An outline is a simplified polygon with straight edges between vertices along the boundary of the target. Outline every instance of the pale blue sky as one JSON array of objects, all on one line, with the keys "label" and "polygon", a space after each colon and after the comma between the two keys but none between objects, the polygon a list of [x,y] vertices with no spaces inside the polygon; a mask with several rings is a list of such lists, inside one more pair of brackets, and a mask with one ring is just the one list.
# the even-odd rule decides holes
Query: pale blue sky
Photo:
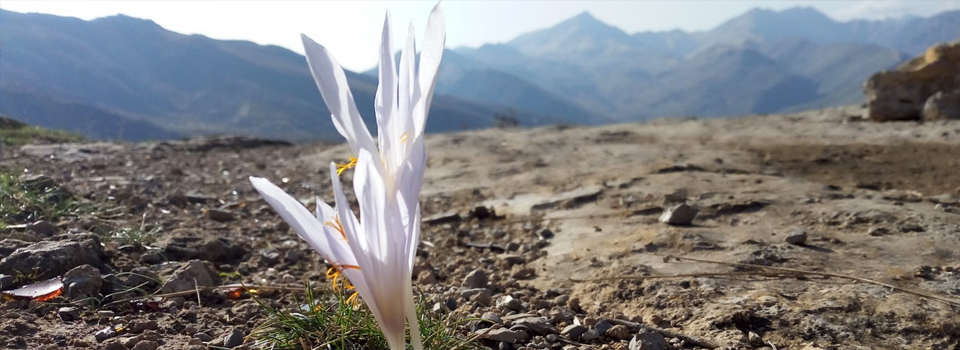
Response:
[{"label": "pale blue sky", "polygon": [[[5,0],[0,3],[0,8],[20,12],[36,12],[90,19],[122,13],[134,17],[150,19],[170,30],[187,34],[201,34],[217,39],[237,39],[282,46],[301,53],[299,33],[305,33],[330,49],[345,68],[359,71],[375,67],[380,28],[385,11],[389,9],[393,15],[395,33],[406,33],[406,23],[412,21],[420,38],[428,14],[435,1],[107,1],[67,1]],[[447,44],[449,48],[507,41],[523,33],[548,27],[584,11],[588,11],[598,18],[631,33],[640,31],[680,29],[690,31],[708,30],[731,18],[756,7],[778,10],[798,6],[812,6],[839,21],[854,19],[879,19],[909,15],[928,16],[942,11],[960,8],[960,0],[955,0],[759,1],[512,1],[448,0],[443,3],[447,21]]]}]

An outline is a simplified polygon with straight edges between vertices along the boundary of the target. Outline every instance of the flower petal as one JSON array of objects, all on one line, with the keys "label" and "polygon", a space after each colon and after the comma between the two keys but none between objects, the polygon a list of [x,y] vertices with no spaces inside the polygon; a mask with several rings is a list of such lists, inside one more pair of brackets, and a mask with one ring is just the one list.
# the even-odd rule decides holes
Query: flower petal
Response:
[{"label": "flower petal", "polygon": [[431,104],[437,77],[437,73],[441,62],[445,44],[445,21],[442,7],[439,2],[432,11],[429,17],[422,45],[419,66],[419,81],[422,99],[421,111],[413,116],[416,132],[418,135],[423,133],[428,112]]},{"label": "flower petal", "polygon": [[372,136],[360,116],[356,106],[343,69],[326,48],[312,40],[308,36],[301,34],[305,52],[309,67],[325,103],[332,114],[334,124],[339,133],[344,136],[356,154],[361,149],[366,149],[371,152],[377,152]]},{"label": "flower petal", "polygon": [[339,264],[356,265],[353,252],[336,242],[339,232],[335,236],[298,201],[264,178],[250,177],[250,180],[254,187],[262,196],[288,224],[291,228],[315,250],[322,254],[326,259]]},{"label": "flower petal", "polygon": [[379,77],[379,82],[375,104],[377,116],[379,145],[381,153],[386,153],[394,144],[389,136],[391,135],[389,125],[391,121],[397,118],[397,102],[398,94],[396,64],[393,55],[392,37],[390,28],[391,20],[389,11],[385,17],[382,31],[378,73]]},{"label": "flower petal", "polygon": [[408,33],[406,42],[402,52],[398,69],[398,114],[387,123],[388,127],[387,133],[390,140],[390,149],[380,149],[389,170],[386,174],[396,174],[397,168],[406,156],[415,135],[413,117],[414,108],[419,102],[421,98],[420,89],[416,72],[416,61],[415,32],[412,22],[408,28]]}]

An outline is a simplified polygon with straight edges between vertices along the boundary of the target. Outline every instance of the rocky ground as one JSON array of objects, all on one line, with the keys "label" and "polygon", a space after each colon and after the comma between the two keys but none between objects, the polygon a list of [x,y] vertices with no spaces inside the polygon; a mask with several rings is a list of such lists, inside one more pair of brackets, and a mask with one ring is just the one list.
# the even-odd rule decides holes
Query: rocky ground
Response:
[{"label": "rocky ground", "polygon": [[[424,230],[415,272],[416,285],[441,308],[452,307],[458,317],[484,317],[464,327],[493,348],[695,349],[720,347],[756,349],[960,349],[960,306],[877,285],[810,275],[762,273],[752,268],[665,258],[673,256],[851,275],[960,301],[960,122],[862,123],[862,108],[847,107],[794,114],[715,120],[676,119],[593,128],[563,127],[483,130],[428,137],[429,162],[423,192]],[[113,209],[57,222],[7,227],[0,234],[0,273],[7,274],[3,286],[67,274],[65,295],[43,302],[12,299],[0,305],[0,348],[53,348],[157,349],[241,347],[244,338],[266,318],[255,301],[214,292],[110,303],[139,293],[166,293],[234,283],[301,286],[306,281],[325,283],[325,264],[277,216],[250,186],[247,176],[266,176],[312,208],[317,194],[329,202],[331,190],[326,170],[329,162],[350,157],[346,145],[289,145],[241,139],[209,139],[147,144],[30,145],[3,151],[2,168],[37,181],[55,181],[76,195]],[[291,305],[290,292],[278,292],[263,297],[277,306]],[[689,277],[640,279],[627,277],[678,274]],[[658,221],[666,209],[675,226]]]}]

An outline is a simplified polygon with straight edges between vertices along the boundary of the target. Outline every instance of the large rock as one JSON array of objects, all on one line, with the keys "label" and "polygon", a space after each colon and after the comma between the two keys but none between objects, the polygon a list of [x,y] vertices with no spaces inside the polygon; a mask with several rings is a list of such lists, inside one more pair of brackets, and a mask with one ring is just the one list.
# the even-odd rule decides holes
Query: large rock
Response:
[{"label": "large rock", "polygon": [[930,97],[940,91],[947,92],[954,91],[960,88],[960,40],[954,42],[936,45],[928,49],[924,54],[905,63],[892,71],[880,72],[870,77],[865,84],[864,89],[868,102],[868,120],[877,121],[918,120],[922,118],[925,105]]},{"label": "large rock", "polygon": [[951,120],[960,120],[960,90],[947,91],[949,92],[940,91],[929,97],[924,105],[922,112],[923,118],[926,121]]},{"label": "large rock", "polygon": [[39,280],[47,279],[59,276],[78,266],[85,265],[90,265],[98,268],[103,266],[105,255],[98,237],[91,234],[71,235],[60,241],[42,241],[18,249],[0,261],[0,274],[16,275],[21,274],[36,274],[35,278]]}]

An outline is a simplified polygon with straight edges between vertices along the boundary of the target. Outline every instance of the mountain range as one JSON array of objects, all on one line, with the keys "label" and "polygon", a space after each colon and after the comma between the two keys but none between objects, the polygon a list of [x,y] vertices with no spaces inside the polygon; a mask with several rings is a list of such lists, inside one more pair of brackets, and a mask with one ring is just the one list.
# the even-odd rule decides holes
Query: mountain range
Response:
[{"label": "mountain range", "polygon": [[[524,34],[508,42],[446,51],[427,128],[431,132],[492,127],[504,116],[523,126],[550,124],[596,124],[675,116],[713,117],[786,111],[862,102],[861,84],[871,73],[893,67],[935,43],[960,38],[960,11],[945,12],[928,18],[838,22],[809,7],[778,11],[755,9],[704,32],[675,31],[627,33],[585,12],[549,28]],[[34,124],[76,131],[94,138],[161,139],[212,133],[241,134],[298,141],[338,139],[302,56],[278,46],[264,46],[242,41],[225,41],[171,32],[150,21],[120,15],[88,21],[42,14],[24,14],[0,10],[0,112]],[[377,82],[374,71],[346,73],[361,113],[369,126],[374,124],[373,101]]]}]

